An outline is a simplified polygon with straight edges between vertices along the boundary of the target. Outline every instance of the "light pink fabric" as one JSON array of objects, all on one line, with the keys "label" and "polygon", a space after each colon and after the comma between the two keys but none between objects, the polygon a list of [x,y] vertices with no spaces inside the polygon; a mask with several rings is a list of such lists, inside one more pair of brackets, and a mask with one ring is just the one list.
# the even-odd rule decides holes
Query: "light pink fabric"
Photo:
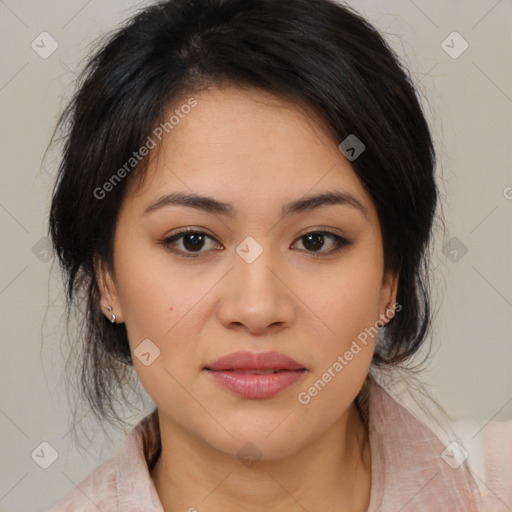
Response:
[{"label": "light pink fabric", "polygon": [[[404,407],[394,400],[386,390],[369,377],[366,389],[366,400],[361,400],[361,411],[369,430],[372,465],[372,480],[369,512],[512,512],[512,421],[489,423],[479,432],[483,466],[473,473],[481,491],[480,495],[471,494],[464,483],[461,467],[454,469],[440,456],[446,447],[432,432]],[[49,512],[164,512],[149,473],[159,454],[160,446],[157,410],[146,417],[133,429],[116,455],[98,467]]]}]

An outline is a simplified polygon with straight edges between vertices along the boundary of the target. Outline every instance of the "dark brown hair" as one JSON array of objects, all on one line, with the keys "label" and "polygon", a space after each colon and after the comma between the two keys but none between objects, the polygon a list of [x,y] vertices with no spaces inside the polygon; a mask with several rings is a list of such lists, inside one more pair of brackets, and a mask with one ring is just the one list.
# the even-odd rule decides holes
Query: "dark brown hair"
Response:
[{"label": "dark brown hair", "polygon": [[215,85],[228,84],[257,88],[310,107],[341,143],[352,133],[365,144],[365,151],[350,164],[375,204],[382,231],[385,269],[399,273],[397,300],[402,309],[382,330],[372,364],[379,366],[396,365],[409,359],[425,341],[431,320],[428,287],[429,250],[438,193],[434,177],[435,154],[429,130],[410,76],[377,30],[350,8],[331,0],[169,0],[144,8],[113,33],[107,34],[87,63],[79,78],[77,91],[60,118],[55,132],[62,132],[63,155],[53,193],[49,223],[50,236],[66,280],[69,315],[76,304],[83,304],[83,325],[76,335],[81,356],[80,378],[83,393],[98,418],[110,420],[117,417],[114,404],[124,400],[123,387],[132,374],[132,362],[124,324],[112,324],[103,316],[94,265],[97,261],[111,269],[114,233],[117,217],[128,183],[145,173],[144,159],[102,198],[97,191],[144,145],[156,124],[164,122],[164,112],[178,99]]}]

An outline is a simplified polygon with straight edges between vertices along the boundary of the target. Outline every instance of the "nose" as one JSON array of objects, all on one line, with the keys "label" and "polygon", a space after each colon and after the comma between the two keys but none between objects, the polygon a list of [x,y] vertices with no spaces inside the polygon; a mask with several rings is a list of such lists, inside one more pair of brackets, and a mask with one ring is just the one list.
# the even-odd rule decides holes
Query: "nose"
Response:
[{"label": "nose", "polygon": [[224,327],[234,330],[245,331],[254,334],[274,333],[290,326],[294,321],[296,310],[294,303],[294,297],[286,278],[289,274],[271,254],[271,250],[264,250],[254,261],[248,262],[236,253],[234,257],[234,266],[224,281],[220,300],[217,309],[218,318]]}]

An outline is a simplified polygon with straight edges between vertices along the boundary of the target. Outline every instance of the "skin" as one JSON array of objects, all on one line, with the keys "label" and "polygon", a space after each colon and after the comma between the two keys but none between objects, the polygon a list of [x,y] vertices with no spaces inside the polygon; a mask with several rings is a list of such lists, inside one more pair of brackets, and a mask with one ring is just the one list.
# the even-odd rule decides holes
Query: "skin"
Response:
[{"label": "skin", "polygon": [[[348,350],[358,334],[382,320],[396,301],[397,276],[384,273],[381,230],[375,207],[335,140],[316,118],[296,105],[263,92],[230,87],[212,88],[194,96],[199,104],[164,138],[161,147],[153,151],[145,180],[139,187],[129,186],[119,214],[114,243],[114,272],[98,271],[102,303],[111,305],[118,321],[126,324],[132,355],[142,340],[149,339],[160,349],[160,356],[147,367],[134,355],[134,366],[142,385],[159,409],[162,453],[151,475],[166,512],[201,510],[207,512],[248,510],[297,511],[344,510],[354,512],[368,509],[371,479],[371,456],[367,432],[353,403],[367,375],[376,343],[372,336],[361,350],[306,406],[298,401],[298,393],[306,391]],[[308,368],[300,381],[271,398],[250,400],[231,394],[202,370],[207,364],[237,350],[283,352]],[[233,218],[176,205],[166,206],[144,215],[144,210],[164,194],[178,191],[205,195],[232,204],[238,213]],[[281,205],[310,194],[334,190],[348,192],[364,206],[366,214],[349,205],[324,205],[314,210],[281,217]],[[189,226],[210,235],[195,251],[188,237],[175,241],[173,248],[200,256],[195,259],[172,253],[157,242]],[[335,254],[326,254],[337,245],[329,236],[316,243],[303,238],[304,232],[318,232],[321,228],[353,241]],[[250,235],[264,250],[256,260],[248,264],[235,250]],[[248,441],[257,447],[262,458],[249,468],[235,455]]]}]

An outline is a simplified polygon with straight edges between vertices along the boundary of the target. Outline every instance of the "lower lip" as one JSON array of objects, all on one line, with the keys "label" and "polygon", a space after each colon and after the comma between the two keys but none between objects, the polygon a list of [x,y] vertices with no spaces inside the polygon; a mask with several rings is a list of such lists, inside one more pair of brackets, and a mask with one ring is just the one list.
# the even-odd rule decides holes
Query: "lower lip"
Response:
[{"label": "lower lip", "polygon": [[298,381],[306,370],[286,370],[271,374],[251,374],[237,373],[234,371],[218,371],[206,370],[214,379],[224,387],[235,394],[244,398],[253,399],[261,399],[271,397]]}]

